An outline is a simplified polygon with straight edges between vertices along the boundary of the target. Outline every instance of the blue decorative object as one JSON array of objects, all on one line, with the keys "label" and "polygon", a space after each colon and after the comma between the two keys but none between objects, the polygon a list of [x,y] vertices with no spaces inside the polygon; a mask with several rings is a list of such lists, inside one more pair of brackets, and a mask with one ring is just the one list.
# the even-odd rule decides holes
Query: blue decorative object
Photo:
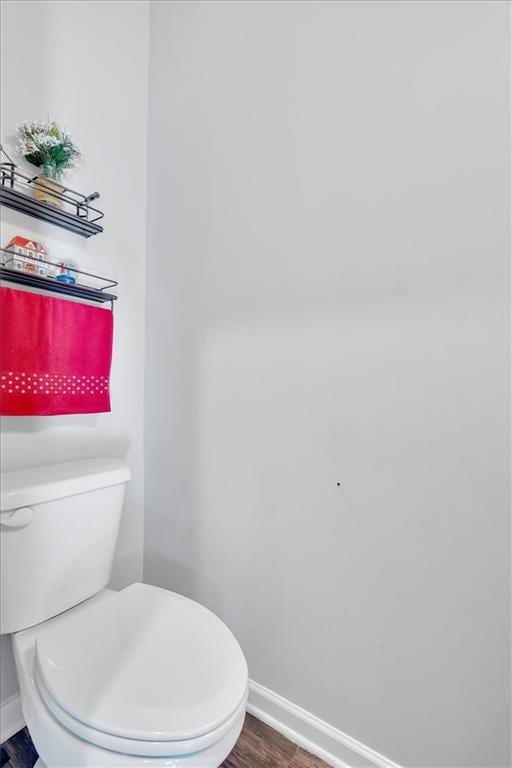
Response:
[{"label": "blue decorative object", "polygon": [[73,285],[76,283],[76,280],[71,274],[67,273],[63,273],[58,275],[56,279],[61,282]]}]

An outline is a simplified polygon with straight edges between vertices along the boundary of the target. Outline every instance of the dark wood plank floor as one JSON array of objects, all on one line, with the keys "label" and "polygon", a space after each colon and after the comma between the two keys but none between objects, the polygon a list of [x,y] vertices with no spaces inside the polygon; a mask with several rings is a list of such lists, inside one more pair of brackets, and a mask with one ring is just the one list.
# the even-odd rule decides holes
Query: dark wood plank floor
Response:
[{"label": "dark wood plank floor", "polygon": [[[251,715],[247,714],[244,728],[238,741],[230,755],[225,760],[221,768],[327,768],[326,764],[298,747],[283,736]],[[2,745],[9,759],[2,768],[33,768],[38,757],[28,732],[25,728]]]},{"label": "dark wood plank floor", "polygon": [[279,733],[251,715],[247,714],[243,730],[238,741],[230,755],[225,760],[221,768],[327,768],[326,764],[298,747]]},{"label": "dark wood plank floor", "polygon": [[8,762],[3,765],[3,768],[33,768],[38,757],[27,729],[25,728],[2,745],[3,750],[7,753]]}]

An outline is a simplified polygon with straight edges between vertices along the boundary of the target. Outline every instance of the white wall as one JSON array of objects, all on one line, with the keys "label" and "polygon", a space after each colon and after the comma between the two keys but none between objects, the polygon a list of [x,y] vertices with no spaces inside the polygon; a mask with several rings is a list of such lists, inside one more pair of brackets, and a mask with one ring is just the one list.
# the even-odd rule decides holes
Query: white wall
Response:
[{"label": "white wall", "polygon": [[[112,455],[126,458],[134,474],[128,490],[112,584],[118,587],[141,578],[143,545],[143,386],[147,103],[148,3],[126,1],[74,2],[56,1],[14,2],[7,0],[2,5],[2,139],[9,143],[15,123],[22,119],[51,117],[66,125],[79,141],[85,153],[85,161],[68,183],[85,192],[100,191],[99,207],[105,212],[105,233],[88,240],[7,210],[3,211],[2,245],[15,233],[27,233],[44,241],[52,255],[66,257],[119,280],[119,300],[115,309],[115,336],[112,376],[112,413],[99,415],[39,418],[4,418],[2,422],[2,461],[5,468],[100,455]],[[2,640],[2,702],[17,690],[9,644]]]},{"label": "white wall", "polygon": [[147,303],[145,579],[201,599],[231,625],[248,656],[251,677],[406,766],[500,766],[509,765],[508,306],[508,5],[504,2],[379,2],[157,2],[151,8]]}]

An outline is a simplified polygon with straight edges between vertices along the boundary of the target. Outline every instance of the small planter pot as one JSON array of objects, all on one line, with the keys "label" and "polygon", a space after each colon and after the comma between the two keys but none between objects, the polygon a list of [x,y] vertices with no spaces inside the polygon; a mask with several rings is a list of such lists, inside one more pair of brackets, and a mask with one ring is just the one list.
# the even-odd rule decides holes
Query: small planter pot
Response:
[{"label": "small planter pot", "polygon": [[[57,195],[61,194],[65,188],[58,181],[59,175],[52,166],[41,166],[42,174],[35,179],[37,186],[34,186],[34,196],[36,200],[50,204],[55,207],[63,208],[63,201]],[[46,188],[49,192],[45,192]]]}]

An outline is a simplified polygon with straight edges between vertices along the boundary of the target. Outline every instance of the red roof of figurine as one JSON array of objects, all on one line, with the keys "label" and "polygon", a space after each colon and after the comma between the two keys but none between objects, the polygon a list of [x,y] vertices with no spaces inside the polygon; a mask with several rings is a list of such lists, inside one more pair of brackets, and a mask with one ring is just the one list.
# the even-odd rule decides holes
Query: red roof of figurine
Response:
[{"label": "red roof of figurine", "polygon": [[38,252],[36,253],[47,255],[47,250],[42,244],[27,238],[20,236],[14,236],[9,242],[6,247],[6,250],[15,246],[29,250]]}]

